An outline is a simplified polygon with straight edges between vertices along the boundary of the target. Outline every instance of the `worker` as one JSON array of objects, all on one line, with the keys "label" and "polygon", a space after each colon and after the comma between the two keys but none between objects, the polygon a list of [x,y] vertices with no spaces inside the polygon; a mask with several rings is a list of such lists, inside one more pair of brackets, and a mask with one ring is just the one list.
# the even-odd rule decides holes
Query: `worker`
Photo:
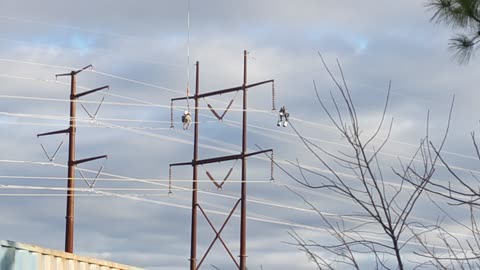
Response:
[{"label": "worker", "polygon": [[190,113],[191,112],[185,111],[183,115],[182,116],[183,129],[185,130],[189,130],[188,129],[192,121],[192,119]]},{"label": "worker", "polygon": [[287,127],[288,125],[288,120],[289,114],[285,107],[286,106],[282,106],[280,110],[279,111],[279,119],[277,123],[277,126],[282,126]]}]

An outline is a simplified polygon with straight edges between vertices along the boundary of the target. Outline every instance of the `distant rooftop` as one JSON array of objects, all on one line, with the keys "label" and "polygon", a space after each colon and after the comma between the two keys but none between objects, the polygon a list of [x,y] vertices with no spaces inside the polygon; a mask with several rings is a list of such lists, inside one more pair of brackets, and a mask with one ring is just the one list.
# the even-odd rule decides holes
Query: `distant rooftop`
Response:
[{"label": "distant rooftop", "polygon": [[99,270],[143,270],[143,269],[102,260],[73,254],[65,252],[17,242],[6,240],[0,240],[0,270],[49,270],[53,269],[60,270]]}]

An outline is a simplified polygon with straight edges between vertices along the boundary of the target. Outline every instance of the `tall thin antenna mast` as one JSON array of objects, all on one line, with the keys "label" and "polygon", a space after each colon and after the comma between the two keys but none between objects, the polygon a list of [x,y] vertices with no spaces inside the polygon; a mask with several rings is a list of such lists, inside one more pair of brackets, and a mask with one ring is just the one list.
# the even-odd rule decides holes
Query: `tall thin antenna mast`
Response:
[{"label": "tall thin antenna mast", "polygon": [[187,87],[186,91],[187,101],[187,109],[189,112],[189,98],[188,98],[190,95],[190,0],[187,0],[187,66],[186,70],[187,74]]}]

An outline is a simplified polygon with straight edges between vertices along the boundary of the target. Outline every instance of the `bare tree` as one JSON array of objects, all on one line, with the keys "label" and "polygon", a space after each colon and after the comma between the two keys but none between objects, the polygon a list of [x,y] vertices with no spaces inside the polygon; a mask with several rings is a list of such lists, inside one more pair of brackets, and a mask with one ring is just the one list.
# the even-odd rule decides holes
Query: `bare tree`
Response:
[{"label": "bare tree", "polygon": [[[423,247],[422,253],[417,253],[427,259],[430,264],[442,269],[480,269],[480,229],[476,218],[477,214],[480,209],[480,180],[472,171],[469,178],[460,176],[455,168],[449,164],[443,156],[441,149],[437,149],[432,142],[429,142],[434,152],[438,157],[443,165],[451,176],[451,180],[445,181],[431,179],[429,184],[425,188],[428,193],[430,200],[443,212],[445,217],[457,227],[457,231],[462,230],[463,234],[454,233],[444,228],[443,223],[428,227],[428,232],[434,232],[437,239],[448,249],[440,251],[428,245],[428,241],[433,238],[422,237],[424,233],[416,234],[416,239]],[[444,207],[454,208],[461,210],[469,216],[465,219],[461,219],[453,216]],[[473,150],[480,161],[480,153],[474,131],[471,135]],[[448,206],[437,203],[437,198],[444,199]]]},{"label": "bare tree", "polygon": [[[295,245],[308,256],[318,269],[361,269],[362,266],[357,257],[361,255],[370,255],[376,269],[406,269],[403,251],[417,237],[410,231],[420,227],[410,226],[410,216],[434,173],[438,157],[429,142],[427,115],[427,133],[421,140],[415,153],[407,163],[400,161],[398,169],[388,168],[389,173],[396,178],[396,182],[385,181],[385,173],[378,156],[389,140],[393,123],[393,117],[389,122],[385,119],[390,97],[391,81],[388,87],[386,98],[378,124],[370,136],[363,134],[359,117],[341,66],[337,59],[339,77],[335,76],[324,60],[320,53],[319,56],[325,68],[336,87],[335,93],[330,92],[331,109],[321,97],[314,81],[314,87],[317,99],[323,110],[349,147],[349,151],[329,151],[301,134],[295,127],[295,123],[289,123],[306,148],[315,158],[324,173],[308,169],[296,163],[300,177],[281,168],[297,182],[310,189],[334,193],[351,201],[354,205],[353,213],[339,217],[335,220],[325,216],[313,203],[302,197],[318,214],[328,233],[333,238],[324,243],[305,239],[294,230],[291,234]],[[448,126],[445,134],[436,151],[441,151],[448,132]],[[422,159],[422,166],[417,167],[413,164],[415,159]],[[350,177],[341,171],[349,170]],[[382,132],[386,133],[383,139],[379,136]],[[363,266],[367,269],[373,268],[371,264],[367,267]],[[355,224],[349,221],[355,218]]]}]

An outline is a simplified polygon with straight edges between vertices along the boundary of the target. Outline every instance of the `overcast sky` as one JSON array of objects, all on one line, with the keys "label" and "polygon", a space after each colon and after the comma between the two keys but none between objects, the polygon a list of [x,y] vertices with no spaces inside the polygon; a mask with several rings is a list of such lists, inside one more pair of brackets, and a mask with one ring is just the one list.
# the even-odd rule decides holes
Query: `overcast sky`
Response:
[{"label": "overcast sky", "polygon": [[[35,134],[67,128],[68,122],[69,79],[65,76],[55,81],[54,75],[93,64],[95,72],[87,71],[77,75],[79,92],[110,84],[110,91],[81,98],[90,114],[96,110],[96,102],[106,97],[94,123],[78,105],[77,159],[108,154],[108,160],[81,164],[80,168],[96,171],[104,164],[105,169],[94,187],[106,193],[77,192],[75,215],[75,252],[148,269],[187,269],[190,244],[191,167],[173,168],[173,194],[168,197],[168,164],[192,160],[193,131],[182,131],[180,123],[170,130],[170,98],[184,96],[190,72],[190,86],[194,88],[195,61],[200,61],[200,91],[204,92],[242,85],[243,51],[248,50],[248,82],[275,79],[276,107],[287,106],[297,129],[327,149],[338,150],[345,141],[334,129],[315,99],[312,80],[316,81],[321,97],[327,97],[334,85],[323,68],[318,51],[333,68],[339,58],[359,111],[363,131],[370,132],[380,118],[388,84],[392,80],[392,100],[386,116],[394,118],[392,140],[385,149],[381,161],[387,171],[401,157],[411,156],[425,130],[427,113],[430,109],[432,137],[437,139],[445,126],[452,97],[456,96],[452,128],[445,148],[453,154],[446,158],[457,166],[470,170],[477,168],[468,133],[479,128],[480,113],[477,109],[480,57],[465,65],[456,64],[448,50],[449,28],[432,24],[421,0],[387,1],[280,0],[236,1],[190,0],[190,41],[188,45],[187,0],[62,1],[0,0],[0,184],[65,188],[67,148],[65,144],[52,164],[39,165],[48,161],[39,143],[51,154],[65,137],[60,135],[37,139]],[[325,235],[322,222],[301,199],[285,187],[290,187],[307,197],[322,211],[346,215],[353,211],[351,202],[322,192],[303,189],[285,174],[276,169],[274,182],[270,182],[270,162],[263,158],[248,160],[249,195],[248,214],[248,267],[253,269],[311,269],[315,266],[294,246],[288,232],[294,229],[309,239],[321,242]],[[0,189],[0,238],[63,250],[65,213],[65,190]],[[253,151],[259,147],[275,149],[275,158],[291,171],[296,170],[286,162],[299,160],[304,165],[322,169],[291,129],[276,127],[277,115],[271,112],[271,86],[265,85],[249,91],[248,148]],[[236,153],[241,150],[241,93],[200,100],[200,158]],[[200,204],[211,213],[211,218],[218,228],[233,205],[239,194],[240,163],[227,162],[204,167],[217,179],[223,179],[230,168],[235,168],[223,190],[217,190],[200,167]],[[218,241],[204,263],[205,269],[233,269],[233,265],[222,245]],[[235,215],[222,234],[233,254],[239,255],[239,219]],[[199,259],[215,236],[203,217],[199,216]],[[434,223],[437,212],[427,200],[422,200],[413,215]],[[233,97],[236,101],[223,122],[217,122],[207,107],[207,101],[221,113]],[[190,101],[176,103],[174,121],[178,121]],[[76,188],[88,188],[77,172]],[[95,173],[84,173],[87,178],[95,177]]]}]

